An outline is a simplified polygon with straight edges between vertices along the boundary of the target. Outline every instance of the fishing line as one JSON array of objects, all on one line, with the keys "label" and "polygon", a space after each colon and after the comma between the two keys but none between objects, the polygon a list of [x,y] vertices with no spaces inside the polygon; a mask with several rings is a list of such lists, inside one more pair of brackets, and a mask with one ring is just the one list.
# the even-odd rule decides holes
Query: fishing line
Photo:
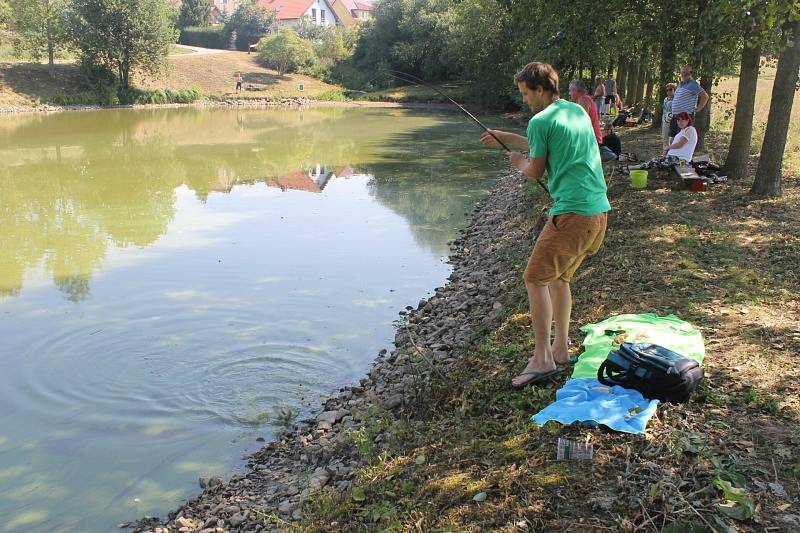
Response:
[{"label": "fishing line", "polygon": [[[493,137],[506,152],[510,153],[513,151],[505,144],[487,127],[476,117],[464,107],[438,88],[411,74],[393,70],[385,71],[391,76],[406,82],[427,87],[442,96],[461,111],[469,118],[486,132]],[[536,181],[545,192],[550,196],[549,188],[537,177]]]}]

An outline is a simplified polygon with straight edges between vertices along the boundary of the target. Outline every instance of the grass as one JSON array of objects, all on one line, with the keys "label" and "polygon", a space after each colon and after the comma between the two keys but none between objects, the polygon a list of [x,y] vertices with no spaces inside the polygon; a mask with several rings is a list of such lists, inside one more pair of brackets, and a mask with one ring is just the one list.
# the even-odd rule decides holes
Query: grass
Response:
[{"label": "grass", "polygon": [[[797,514],[800,489],[800,368],[795,357],[800,349],[800,277],[795,266],[800,253],[800,179],[788,178],[783,199],[747,202],[748,182],[719,185],[702,195],[667,187],[668,182],[652,177],[647,190],[634,191],[622,176],[611,176],[610,187],[613,208],[604,249],[584,266],[574,282],[573,338],[581,338],[578,326],[620,313],[637,312],[674,313],[701,328],[706,344],[706,379],[687,405],[662,405],[642,437],[551,424],[537,429],[528,417],[552,401],[559,383],[516,391],[507,385],[533,348],[529,315],[523,311],[513,312],[473,350],[461,356],[445,380],[435,378],[405,417],[387,422],[393,440],[384,448],[370,451],[371,462],[359,472],[352,487],[343,493],[325,489],[310,500],[299,531],[690,531],[789,531],[784,515]],[[592,440],[597,453],[590,463],[555,462],[555,442],[558,436]],[[658,152],[659,137],[647,129],[622,131],[625,148],[642,154]]]},{"label": "grass", "polygon": [[169,51],[169,56],[179,55],[183,55],[192,54],[196,53],[193,50],[181,47],[175,45],[171,45]]},{"label": "grass", "polygon": [[[235,96],[239,98],[275,99],[304,96],[313,99],[337,87],[297,73],[281,76],[275,71],[262,67],[256,63],[254,54],[235,51],[223,51],[209,55],[191,54],[180,55],[170,58],[170,69],[158,79],[147,79],[137,80],[136,86],[148,89],[180,88],[195,85],[199,87],[205,95],[220,98]],[[243,73],[245,91],[235,95],[235,76],[238,71]],[[258,90],[246,90],[250,87]],[[302,92],[299,85],[303,85]]]},{"label": "grass", "polygon": [[[415,85],[413,86],[402,86],[394,88],[376,91],[367,92],[362,94],[357,93],[353,96],[359,100],[374,101],[383,101],[409,103],[414,102],[441,103],[447,102],[447,99],[429,87]],[[443,84],[435,84],[436,87],[452,98],[458,101],[464,97],[464,86],[451,83],[445,83]]]},{"label": "grass", "polygon": [[[157,78],[134,78],[134,85],[139,89],[149,91],[184,91],[194,86],[205,96],[214,99],[234,97],[276,100],[289,97],[306,97],[312,99],[322,99],[327,96],[335,100],[345,99],[340,88],[300,74],[289,74],[281,76],[276,72],[259,66],[255,61],[255,55],[249,55],[245,52],[224,51],[206,55],[187,53],[170,57],[169,66],[164,74]],[[83,104],[89,99],[81,86],[78,68],[73,62],[61,62],[56,65],[55,76],[50,76],[46,65],[41,64],[10,62],[0,64],[0,105],[35,105],[39,103],[72,100]],[[243,73],[245,88],[251,87],[257,90],[246,90],[235,96],[235,76],[238,71]]]}]

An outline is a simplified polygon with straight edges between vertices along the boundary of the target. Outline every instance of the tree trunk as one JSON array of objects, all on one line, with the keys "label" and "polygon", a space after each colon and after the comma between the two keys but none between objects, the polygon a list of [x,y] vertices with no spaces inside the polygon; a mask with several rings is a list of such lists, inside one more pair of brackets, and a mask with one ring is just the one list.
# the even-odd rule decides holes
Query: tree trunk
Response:
[{"label": "tree trunk", "polygon": [[782,172],[782,161],[786,143],[794,94],[800,68],[800,21],[784,23],[784,47],[781,52],[775,76],[767,125],[755,179],[750,194],[758,198],[782,196],[781,176]]},{"label": "tree trunk", "polygon": [[635,103],[635,97],[636,87],[638,83],[639,65],[632,61],[631,61],[626,87],[626,105],[629,107]]},{"label": "tree trunk", "polygon": [[647,79],[647,68],[650,61],[650,50],[646,48],[643,55],[642,53],[642,58],[639,64],[639,79],[636,85],[636,101],[641,102],[644,98],[644,85]]},{"label": "tree trunk", "polygon": [[589,68],[591,68],[590,77],[590,85],[589,83],[590,88],[586,88],[590,91],[588,92],[593,95],[594,93],[595,84],[595,80],[597,76],[598,71],[597,70],[597,66],[593,65]]},{"label": "tree trunk", "polygon": [[626,96],[625,91],[625,85],[627,80],[628,68],[628,61],[625,57],[621,56],[619,62],[619,66],[618,70],[616,83],[617,91],[621,98],[623,98]]},{"label": "tree trunk", "polygon": [[663,101],[666,96],[666,84],[672,82],[675,70],[676,56],[675,40],[666,37],[661,48],[661,55],[659,69],[659,88],[656,106],[656,110],[653,122],[653,128],[659,132],[662,124]]},{"label": "tree trunk", "polygon": [[705,73],[699,81],[700,85],[706,92],[709,98],[706,105],[695,117],[695,125],[698,135],[698,140],[695,152],[705,148],[704,140],[710,128],[713,84],[713,73]]},{"label": "tree trunk", "polygon": [[740,179],[746,176],[747,165],[751,143],[754,112],[754,106],[759,72],[760,54],[761,50],[759,44],[753,45],[748,42],[750,35],[746,35],[742,55],[734,122],[728,154],[725,160],[724,169],[725,174],[731,179]]},{"label": "tree trunk", "polygon": [[50,77],[55,77],[54,64],[54,38],[52,25],[51,21],[48,16],[46,24],[46,32],[48,55],[48,70]]},{"label": "tree trunk", "polygon": [[640,62],[637,76],[638,76],[635,92],[635,98],[636,102],[642,102],[644,93],[644,87],[646,80],[647,61],[646,57]]},{"label": "tree trunk", "polygon": [[613,61],[614,60],[610,61],[608,67],[606,71],[606,78],[611,78],[613,74],[614,70],[614,66],[615,66]]},{"label": "tree trunk", "polygon": [[653,94],[654,90],[654,83],[655,79],[654,72],[648,68],[647,75],[647,90],[645,96],[645,101],[647,101],[649,105],[652,105]]}]

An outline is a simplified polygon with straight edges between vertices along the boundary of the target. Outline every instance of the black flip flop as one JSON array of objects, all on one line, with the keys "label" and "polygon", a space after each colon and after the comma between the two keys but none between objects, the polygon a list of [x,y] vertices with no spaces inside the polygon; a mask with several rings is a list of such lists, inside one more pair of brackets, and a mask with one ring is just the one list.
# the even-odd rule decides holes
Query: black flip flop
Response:
[{"label": "black flip flop", "polygon": [[559,367],[551,371],[543,372],[534,371],[522,372],[515,377],[524,376],[534,376],[528,380],[523,383],[516,385],[512,384],[512,388],[520,389],[525,387],[545,380],[551,377],[553,377],[561,373],[564,370],[560,367]]}]

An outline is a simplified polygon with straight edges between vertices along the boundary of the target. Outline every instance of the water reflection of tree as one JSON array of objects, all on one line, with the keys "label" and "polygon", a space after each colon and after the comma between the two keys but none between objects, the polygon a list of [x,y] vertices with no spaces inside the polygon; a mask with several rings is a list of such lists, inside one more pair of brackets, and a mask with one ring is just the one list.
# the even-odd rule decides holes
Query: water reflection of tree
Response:
[{"label": "water reflection of tree", "polygon": [[408,132],[398,133],[390,138],[389,142],[393,149],[383,162],[367,165],[368,172],[374,176],[369,185],[371,193],[377,200],[407,219],[418,242],[440,255],[446,255],[448,251],[446,243],[454,237],[458,228],[462,227],[477,198],[483,194],[495,173],[491,169],[502,165],[502,156],[483,148],[477,143],[478,135],[467,125],[444,123]]},{"label": "water reflection of tree", "polygon": [[52,274],[55,284],[72,301],[79,301],[89,295],[89,280],[93,272],[101,266],[109,241],[119,246],[149,244],[163,234],[174,215],[174,188],[181,183],[182,174],[170,154],[169,141],[163,137],[136,135],[137,121],[131,121],[103,131],[104,135],[95,135],[89,123],[84,123],[83,114],[67,114],[77,120],[73,127],[86,126],[80,145],[68,139],[63,116],[56,116],[52,122],[36,119],[13,131],[12,155],[22,160],[0,169],[0,227],[5,228],[0,234],[0,295],[17,295],[22,286],[24,271],[41,264]]},{"label": "water reflection of tree", "polygon": [[[117,246],[147,246],[164,234],[175,213],[175,189],[184,183],[202,199],[213,191],[229,192],[235,184],[259,182],[313,168],[320,163],[334,169],[350,165],[375,175],[369,186],[376,199],[407,218],[419,242],[442,254],[454,227],[460,226],[473,201],[472,194],[484,187],[487,152],[476,145],[477,133],[455,116],[449,118],[399,110],[313,109],[309,110],[245,111],[181,109],[177,110],[111,111],[8,118],[0,128],[0,226],[0,297],[19,294],[25,271],[42,264],[69,299],[78,300],[89,295],[89,280],[105,259],[109,242]],[[462,188],[464,196],[453,191]]]}]

